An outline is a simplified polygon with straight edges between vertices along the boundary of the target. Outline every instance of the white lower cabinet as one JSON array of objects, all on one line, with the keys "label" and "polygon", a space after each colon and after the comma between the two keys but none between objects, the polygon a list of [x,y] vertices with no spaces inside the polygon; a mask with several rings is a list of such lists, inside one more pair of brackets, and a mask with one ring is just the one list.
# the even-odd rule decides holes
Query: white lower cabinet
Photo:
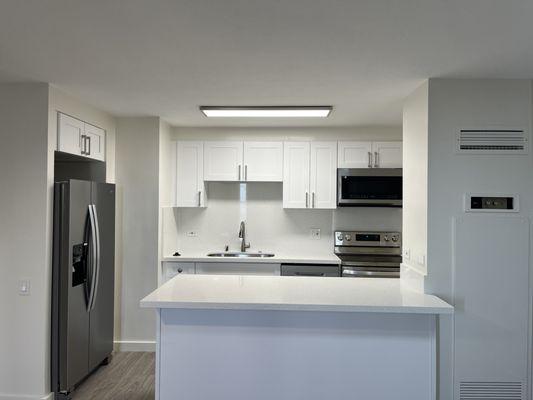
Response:
[{"label": "white lower cabinet", "polygon": [[281,268],[280,264],[268,263],[257,263],[213,262],[196,263],[196,274],[228,275],[255,275],[278,276],[281,274]]},{"label": "white lower cabinet", "polygon": [[162,274],[163,278],[163,283],[169,280],[175,276],[181,274],[195,274],[195,263],[188,262],[184,263],[178,262],[162,262],[163,268]]}]

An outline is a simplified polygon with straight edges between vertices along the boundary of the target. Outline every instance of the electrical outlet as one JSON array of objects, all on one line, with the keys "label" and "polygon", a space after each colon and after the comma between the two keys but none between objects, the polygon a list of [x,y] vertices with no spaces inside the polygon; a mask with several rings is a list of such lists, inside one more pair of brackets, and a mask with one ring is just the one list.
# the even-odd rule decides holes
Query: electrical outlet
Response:
[{"label": "electrical outlet", "polygon": [[404,248],[403,252],[403,256],[405,260],[410,260],[411,252],[410,254],[410,249],[408,248]]},{"label": "electrical outlet", "polygon": [[311,228],[310,231],[310,235],[312,239],[319,240],[321,236],[321,232],[319,228]]},{"label": "electrical outlet", "polygon": [[30,281],[28,280],[20,280],[19,283],[19,295],[25,296],[29,296],[30,294]]},{"label": "electrical outlet", "polygon": [[426,262],[426,258],[425,255],[419,255],[417,259],[417,263],[422,266],[424,266]]},{"label": "electrical outlet", "polygon": [[188,231],[186,234],[186,236],[191,237],[196,237],[198,236],[198,232],[196,231]]}]

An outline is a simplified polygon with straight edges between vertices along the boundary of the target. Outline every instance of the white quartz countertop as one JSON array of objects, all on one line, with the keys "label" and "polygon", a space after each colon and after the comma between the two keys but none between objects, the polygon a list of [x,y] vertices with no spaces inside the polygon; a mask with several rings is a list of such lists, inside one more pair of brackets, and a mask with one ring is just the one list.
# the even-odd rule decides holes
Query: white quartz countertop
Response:
[{"label": "white quartz countertop", "polygon": [[[243,263],[271,263],[275,264],[286,263],[323,264],[340,264],[340,260],[333,252],[329,253],[289,254],[274,252],[275,256],[271,257],[210,257],[206,255],[209,253],[214,253],[217,251],[206,251],[204,252],[185,252],[181,253],[181,256],[172,256],[164,257],[162,261],[181,262],[220,262]],[[264,251],[264,253],[268,253],[268,251]]]},{"label": "white quartz countertop", "polygon": [[398,279],[354,278],[327,278],[272,276],[208,275],[178,275],[141,300],[141,308],[205,309],[270,310],[394,313],[445,314],[453,313],[453,307],[436,296],[415,292],[403,287]]}]

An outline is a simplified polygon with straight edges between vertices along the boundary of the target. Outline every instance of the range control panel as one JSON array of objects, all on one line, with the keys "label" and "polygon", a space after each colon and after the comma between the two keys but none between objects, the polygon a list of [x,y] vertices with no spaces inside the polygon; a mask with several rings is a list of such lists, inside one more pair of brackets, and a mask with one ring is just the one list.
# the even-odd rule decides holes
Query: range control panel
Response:
[{"label": "range control panel", "polygon": [[335,246],[374,247],[401,247],[401,233],[397,232],[372,232],[350,231],[335,231]]}]

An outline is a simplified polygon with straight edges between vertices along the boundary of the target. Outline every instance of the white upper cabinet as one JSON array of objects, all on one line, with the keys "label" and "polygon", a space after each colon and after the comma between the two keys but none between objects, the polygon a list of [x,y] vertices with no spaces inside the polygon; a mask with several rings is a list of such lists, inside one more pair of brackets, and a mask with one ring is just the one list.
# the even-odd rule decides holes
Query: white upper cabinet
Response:
[{"label": "white upper cabinet", "polygon": [[96,159],[101,161],[105,161],[105,131],[102,129],[89,124],[85,122],[84,126],[86,141],[85,155],[91,158]]},{"label": "white upper cabinet", "polygon": [[204,180],[209,181],[239,181],[243,180],[244,169],[243,166],[243,141],[209,141],[204,143]]},{"label": "white upper cabinet", "polygon": [[340,141],[338,144],[338,168],[370,168],[372,165],[372,142],[344,141]]},{"label": "white upper cabinet", "polygon": [[79,155],[82,154],[84,135],[84,122],[61,113],[58,113],[58,126],[57,149],[62,152]]},{"label": "white upper cabinet", "polygon": [[106,136],[104,130],[75,118],[69,116],[62,113],[58,113],[57,136],[57,147],[58,151],[91,158],[105,162],[105,154]]},{"label": "white upper cabinet", "polygon": [[281,182],[283,179],[283,142],[244,142],[244,170],[242,180],[246,181],[267,182]]},{"label": "white upper cabinet", "polygon": [[203,142],[191,141],[178,141],[176,151],[176,165],[177,169],[176,174],[176,207],[206,207],[206,198],[204,178]]},{"label": "white upper cabinet", "polygon": [[338,144],[338,168],[402,168],[402,142],[398,141],[376,142],[340,141]]},{"label": "white upper cabinet", "polygon": [[337,151],[337,142],[311,142],[310,169],[310,208],[331,209],[336,208],[336,190],[337,186],[336,181]]},{"label": "white upper cabinet", "polygon": [[283,187],[283,208],[309,208],[310,176],[310,142],[284,142]]},{"label": "white upper cabinet", "polygon": [[374,165],[375,168],[402,168],[402,142],[396,141],[389,141],[387,142],[373,142],[372,147],[373,147]]},{"label": "white upper cabinet", "polygon": [[336,176],[337,154],[337,142],[285,142],[284,151],[283,208],[312,208],[325,209],[336,208]]}]

